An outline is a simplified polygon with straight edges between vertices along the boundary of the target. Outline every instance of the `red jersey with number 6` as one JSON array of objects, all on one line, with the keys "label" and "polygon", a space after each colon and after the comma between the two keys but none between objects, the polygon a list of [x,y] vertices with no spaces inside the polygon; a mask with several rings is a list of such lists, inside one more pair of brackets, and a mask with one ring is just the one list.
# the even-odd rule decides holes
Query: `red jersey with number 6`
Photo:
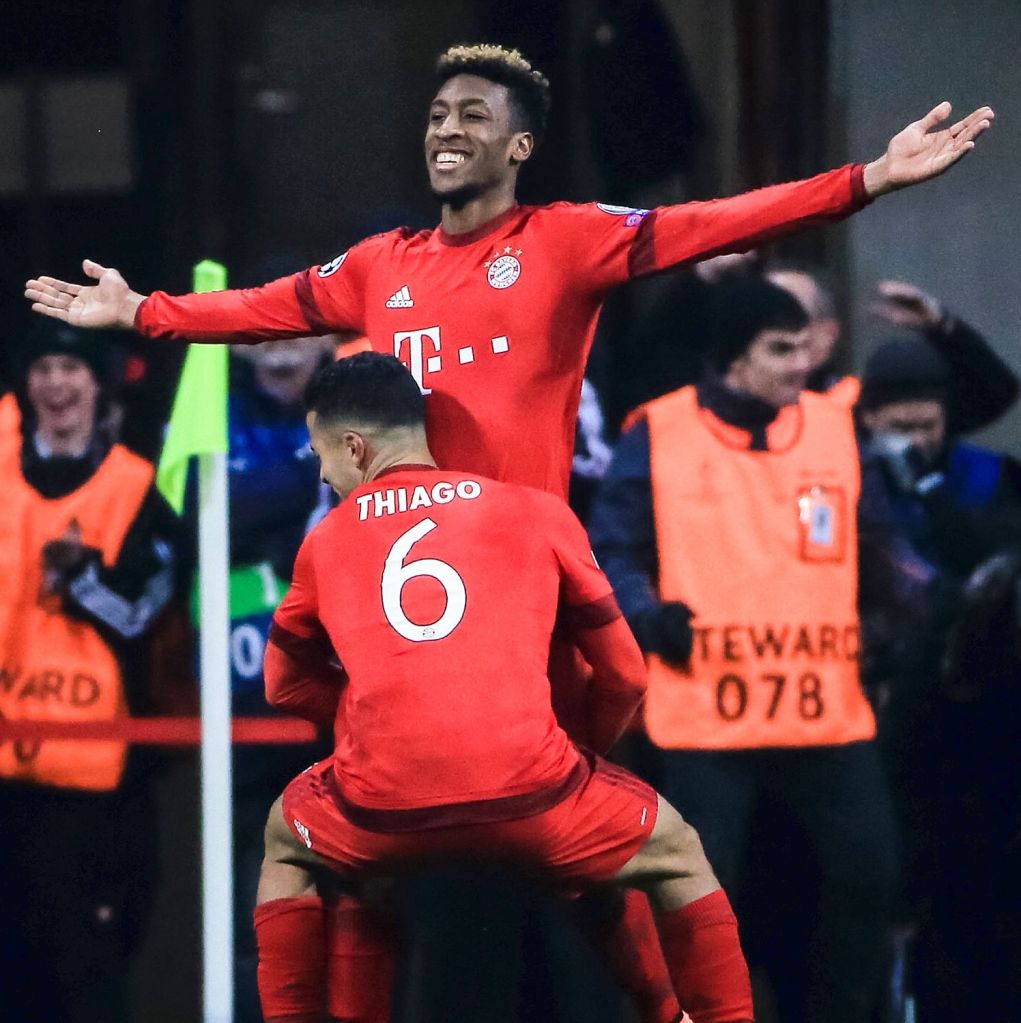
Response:
[{"label": "red jersey with number 6", "polygon": [[580,766],[579,753],[556,722],[551,706],[547,664],[553,625],[565,607],[595,627],[620,616],[608,581],[595,563],[583,527],[559,499],[539,491],[464,474],[417,466],[392,468],[355,491],[305,539],[296,561],[292,588],[276,613],[271,641],[299,662],[305,646],[311,673],[328,640],[349,676],[339,711],[344,723],[335,755],[336,778],[342,799],[361,808],[399,810],[517,799],[519,815],[536,807],[529,799],[562,786]]}]

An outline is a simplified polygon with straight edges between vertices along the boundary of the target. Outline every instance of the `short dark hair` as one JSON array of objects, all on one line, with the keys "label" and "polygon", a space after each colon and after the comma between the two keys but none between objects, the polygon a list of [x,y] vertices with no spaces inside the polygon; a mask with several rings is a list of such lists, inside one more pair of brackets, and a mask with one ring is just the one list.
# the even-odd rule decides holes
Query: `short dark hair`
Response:
[{"label": "short dark hair", "polygon": [[343,420],[384,428],[425,426],[425,410],[423,394],[411,373],[395,357],[372,352],[363,352],[329,364],[315,374],[305,393],[305,408],[327,424]]},{"label": "short dark hair", "polygon": [[712,342],[708,357],[710,365],[724,374],[733,362],[745,353],[757,335],[766,330],[800,331],[809,323],[809,316],[799,302],[787,291],[758,276],[727,277],[712,287],[711,300],[712,324]]},{"label": "short dark hair", "polygon": [[450,47],[438,58],[436,68],[437,77],[440,84],[460,74],[476,75],[506,87],[519,123],[523,130],[531,132],[538,143],[544,134],[551,100],[549,83],[546,77],[526,60],[518,50],[506,48],[496,44],[459,44]]}]

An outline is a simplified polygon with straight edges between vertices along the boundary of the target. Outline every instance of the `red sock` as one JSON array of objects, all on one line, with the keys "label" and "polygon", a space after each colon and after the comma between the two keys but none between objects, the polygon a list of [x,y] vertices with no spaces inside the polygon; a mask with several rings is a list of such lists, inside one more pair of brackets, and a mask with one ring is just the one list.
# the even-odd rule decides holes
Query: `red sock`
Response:
[{"label": "red sock", "polygon": [[749,1023],[754,1017],[750,979],[738,935],[737,921],[725,892],[719,889],[679,909],[661,914],[657,920],[663,950],[678,999],[696,1023]]},{"label": "red sock", "polygon": [[326,964],[323,901],[318,896],[272,900],[255,907],[254,920],[259,956],[257,979],[261,1004],[266,1023],[324,1023],[326,1016]]},{"label": "red sock", "polygon": [[577,917],[582,928],[601,953],[608,964],[617,983],[632,1000],[639,1013],[640,1023],[675,1023],[681,1013],[663,954],[648,898],[636,889],[624,892],[606,891],[589,894],[579,900]]},{"label": "red sock", "polygon": [[391,992],[397,957],[397,932],[393,912],[389,904],[367,903],[348,896],[342,896],[329,908],[327,934],[328,960],[328,1001],[331,1018],[338,1023],[390,1023]]}]

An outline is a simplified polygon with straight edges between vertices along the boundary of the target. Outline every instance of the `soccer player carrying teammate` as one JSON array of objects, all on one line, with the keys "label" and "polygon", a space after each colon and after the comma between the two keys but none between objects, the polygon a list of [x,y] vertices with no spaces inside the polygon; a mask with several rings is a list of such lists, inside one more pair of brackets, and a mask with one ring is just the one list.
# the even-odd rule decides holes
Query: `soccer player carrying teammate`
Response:
[{"label": "soccer player carrying teammate", "polygon": [[[867,165],[850,165],[801,182],[773,186],[732,198],[641,211],[594,204],[518,205],[515,196],[517,175],[542,137],[549,101],[548,82],[515,51],[486,45],[452,47],[438,61],[440,86],[429,108],[425,155],[430,184],[442,206],[440,227],[415,234],[403,228],[369,238],[325,264],[256,289],[174,297],[158,291],[147,297],[131,290],[118,271],[87,260],[83,271],[97,283],[89,287],[45,277],[28,281],[25,292],[35,311],[80,325],[133,327],[149,338],[244,342],[338,331],[365,333],[376,351],[394,354],[410,369],[425,395],[429,443],[440,465],[566,494],[582,375],[602,300],[610,288],[642,275],[723,252],[744,250],[786,233],[842,218],[882,194],[940,174],[974,147],[974,140],[989,126],[993,111],[984,106],[945,130],[936,130],[950,115],[945,102],[892,138],[884,155]],[[557,710],[577,740],[585,741],[576,701],[562,699]],[[519,443],[523,422],[529,423],[529,445]]]},{"label": "soccer player carrying teammate", "polygon": [[[276,706],[324,725],[339,723],[336,753],[295,778],[271,811],[256,916],[264,1016],[269,1022],[318,1023],[324,1018],[326,979],[322,955],[323,908],[314,875],[325,867],[352,881],[448,858],[488,859],[513,864],[568,892],[612,883],[644,888],[654,903],[667,962],[679,999],[697,1021],[752,1020],[750,986],[733,915],[692,828],[643,781],[574,745],[553,717],[546,663],[554,625],[568,629],[594,671],[589,732],[599,750],[610,749],[638,707],[644,692],[645,662],[589,549],[584,529],[562,501],[537,490],[437,467],[426,442],[424,398],[411,375],[392,357],[368,352],[325,368],[312,384],[307,402],[310,435],[326,481],[346,500],[307,536],[296,559],[293,586],[275,614],[265,661],[267,696]],[[690,954],[697,931],[699,955]]]}]

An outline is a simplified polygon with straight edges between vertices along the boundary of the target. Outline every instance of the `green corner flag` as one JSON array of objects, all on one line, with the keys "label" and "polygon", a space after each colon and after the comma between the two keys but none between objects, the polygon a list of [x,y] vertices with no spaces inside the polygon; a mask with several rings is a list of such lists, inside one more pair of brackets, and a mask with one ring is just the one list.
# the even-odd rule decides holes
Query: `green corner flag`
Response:
[{"label": "green corner flag", "polygon": [[[194,455],[227,451],[228,347],[223,344],[190,344],[186,355],[156,476],[157,487],[179,515],[183,510],[188,461]],[[227,267],[211,260],[203,260],[193,268],[193,289],[196,293],[224,290],[227,284]]]}]

